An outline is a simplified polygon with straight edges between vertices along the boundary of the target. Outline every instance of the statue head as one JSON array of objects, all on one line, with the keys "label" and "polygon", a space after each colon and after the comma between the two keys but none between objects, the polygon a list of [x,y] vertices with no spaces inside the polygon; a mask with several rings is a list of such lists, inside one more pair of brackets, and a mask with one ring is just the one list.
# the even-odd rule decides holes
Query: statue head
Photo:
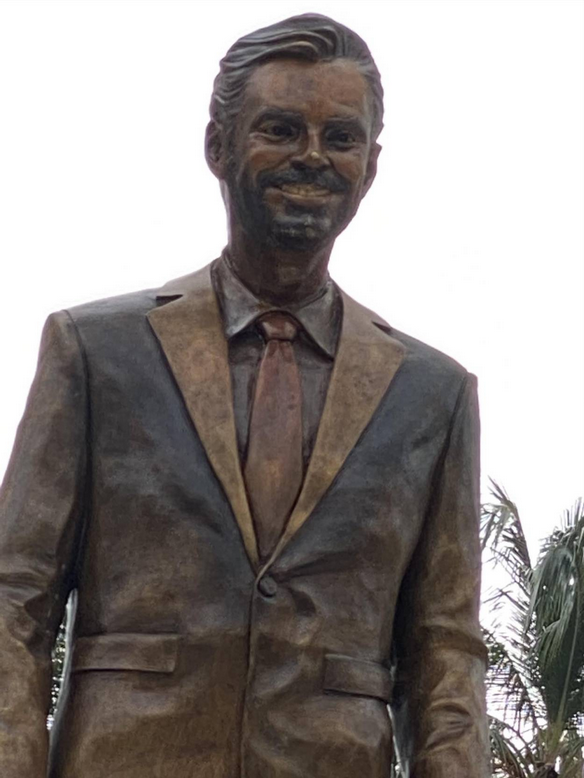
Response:
[{"label": "statue head", "polygon": [[206,155],[210,168],[220,180],[231,232],[238,229],[252,239],[294,252],[312,251],[331,244],[351,220],[375,176],[379,147],[376,140],[383,125],[383,93],[379,73],[364,41],[351,30],[327,17],[306,13],[253,32],[234,43],[220,63],[220,72],[215,79],[206,138]]}]

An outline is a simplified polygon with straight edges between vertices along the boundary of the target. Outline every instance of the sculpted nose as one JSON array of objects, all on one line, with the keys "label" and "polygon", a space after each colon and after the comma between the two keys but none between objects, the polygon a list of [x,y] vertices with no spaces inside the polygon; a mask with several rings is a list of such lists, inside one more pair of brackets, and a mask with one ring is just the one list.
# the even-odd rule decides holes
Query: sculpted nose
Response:
[{"label": "sculpted nose", "polygon": [[319,137],[315,134],[310,134],[301,151],[291,160],[292,164],[298,168],[307,168],[318,169],[330,166],[330,162],[323,148]]}]

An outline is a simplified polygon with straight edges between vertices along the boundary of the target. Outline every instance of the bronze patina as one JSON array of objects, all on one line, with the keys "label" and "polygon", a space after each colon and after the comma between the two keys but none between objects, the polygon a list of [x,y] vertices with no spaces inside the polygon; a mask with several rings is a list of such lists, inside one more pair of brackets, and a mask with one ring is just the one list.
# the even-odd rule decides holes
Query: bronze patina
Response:
[{"label": "bronze patina", "polygon": [[[342,291],[327,274],[334,241],[352,219],[375,177],[383,112],[381,80],[368,48],[354,32],[324,16],[306,13],[247,35],[229,49],[215,82],[206,141],[207,162],[219,181],[228,213],[229,244],[214,263],[159,288],[90,303],[50,315],[43,334],[39,364],[0,497],[0,776],[8,778],[389,778],[395,741],[404,773],[412,778],[486,778],[489,774],[483,679],[486,657],[479,626],[479,433],[475,378],[454,360],[395,329]],[[47,732],[52,646],[68,600],[72,602],[65,678],[53,729]]]}]

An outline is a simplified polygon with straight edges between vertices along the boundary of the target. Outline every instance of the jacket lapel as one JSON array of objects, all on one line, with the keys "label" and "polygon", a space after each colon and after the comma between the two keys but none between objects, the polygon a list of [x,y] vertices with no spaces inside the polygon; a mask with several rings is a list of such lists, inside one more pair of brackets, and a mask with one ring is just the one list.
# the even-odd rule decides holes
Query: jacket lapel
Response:
[{"label": "jacket lapel", "polygon": [[[258,571],[259,559],[257,544],[238,453],[227,343],[208,265],[200,271],[170,282],[161,289],[156,298],[172,300],[148,312],[148,318],[165,354],[210,462],[229,500],[253,569]],[[300,494],[281,538],[262,570],[270,566],[311,514],[330,486],[379,405],[403,359],[405,348],[378,326],[389,327],[384,321],[341,291],[343,306],[342,329],[326,400],[314,448]]]},{"label": "jacket lapel", "polygon": [[341,334],[324,409],[314,447],[302,489],[284,532],[265,567],[270,566],[296,532],[301,528],[329,487],[364,430],[387,390],[403,359],[405,347],[376,325],[388,328],[388,324],[341,291],[343,303],[343,320]]},{"label": "jacket lapel", "polygon": [[258,566],[258,550],[238,454],[227,346],[218,304],[211,280],[210,265],[193,274],[170,282],[160,290],[157,298],[178,298],[149,311],[148,318],[164,352],[210,462],[229,500],[239,527],[246,550],[254,571]]}]

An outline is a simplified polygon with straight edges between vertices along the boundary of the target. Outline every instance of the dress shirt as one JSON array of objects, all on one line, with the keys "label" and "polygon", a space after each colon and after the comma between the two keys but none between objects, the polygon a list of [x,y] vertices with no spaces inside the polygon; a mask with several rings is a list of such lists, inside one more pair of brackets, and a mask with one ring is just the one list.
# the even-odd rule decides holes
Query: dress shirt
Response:
[{"label": "dress shirt", "polygon": [[228,346],[238,447],[242,463],[246,456],[249,422],[256,377],[264,347],[264,341],[257,326],[257,319],[269,311],[280,310],[291,314],[301,325],[294,343],[294,351],[301,377],[303,417],[303,460],[306,468],[313,447],[323,409],[336,351],[342,316],[342,305],[340,295],[330,277],[318,294],[295,306],[275,306],[259,299],[241,281],[230,266],[228,257],[225,252],[212,266],[213,283],[218,299]]}]

